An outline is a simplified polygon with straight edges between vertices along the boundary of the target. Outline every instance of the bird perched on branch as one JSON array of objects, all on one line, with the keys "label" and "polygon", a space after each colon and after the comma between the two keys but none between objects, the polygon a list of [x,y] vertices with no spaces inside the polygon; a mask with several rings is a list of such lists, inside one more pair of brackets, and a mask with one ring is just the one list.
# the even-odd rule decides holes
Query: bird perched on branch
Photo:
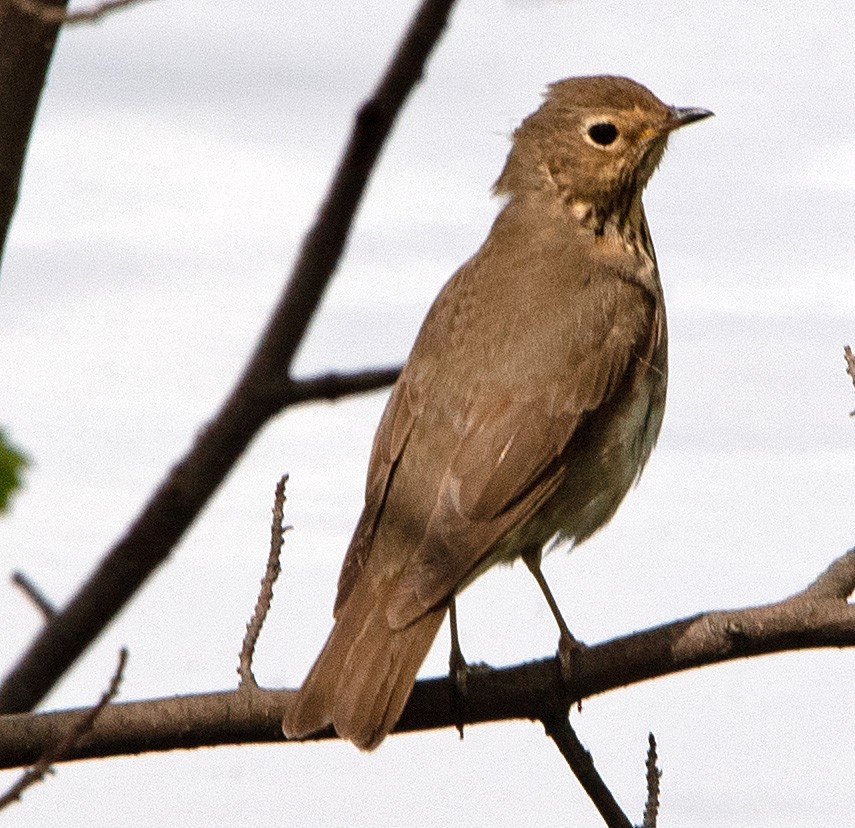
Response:
[{"label": "bird perched on branch", "polygon": [[514,132],[513,145],[494,191],[506,201],[481,249],[453,275],[432,305],[386,407],[375,438],[367,478],[365,505],[342,567],[331,635],[284,716],[283,733],[299,739],[332,724],[340,736],[367,750],[375,748],[397,723],[424,659],[456,594],[489,566],[522,558],[536,577],[558,621],[564,647],[572,640],[539,568],[542,550],[551,539],[581,543],[607,522],[641,472],[656,441],[663,417],[667,376],[667,332],[662,290],[641,196],[674,130],[712,114],[704,109],[668,107],[643,86],[623,77],[600,76],[565,79],[550,86],[541,107]]}]

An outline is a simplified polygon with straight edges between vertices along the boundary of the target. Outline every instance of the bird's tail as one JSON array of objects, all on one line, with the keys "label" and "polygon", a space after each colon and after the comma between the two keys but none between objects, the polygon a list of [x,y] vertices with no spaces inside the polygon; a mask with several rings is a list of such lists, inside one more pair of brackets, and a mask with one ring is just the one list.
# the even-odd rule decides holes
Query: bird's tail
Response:
[{"label": "bird's tail", "polygon": [[339,610],[335,624],[324,647],[300,689],[295,695],[284,716],[283,731],[288,738],[303,738],[332,724],[340,737],[351,741],[361,749],[371,750],[377,747],[398,721],[415,682],[416,675],[428,652],[446,613],[445,605],[430,611],[402,629],[393,629],[387,619],[387,602],[373,588],[367,577],[354,590]]}]

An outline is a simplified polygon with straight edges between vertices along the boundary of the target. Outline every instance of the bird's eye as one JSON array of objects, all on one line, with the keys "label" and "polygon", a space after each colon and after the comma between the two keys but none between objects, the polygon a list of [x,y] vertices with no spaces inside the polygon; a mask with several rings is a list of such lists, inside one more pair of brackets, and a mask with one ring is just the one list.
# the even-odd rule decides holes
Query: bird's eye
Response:
[{"label": "bird's eye", "polygon": [[618,135],[618,131],[614,124],[607,122],[599,122],[590,126],[587,131],[588,137],[595,143],[601,146],[607,146],[613,143],[616,139]]}]

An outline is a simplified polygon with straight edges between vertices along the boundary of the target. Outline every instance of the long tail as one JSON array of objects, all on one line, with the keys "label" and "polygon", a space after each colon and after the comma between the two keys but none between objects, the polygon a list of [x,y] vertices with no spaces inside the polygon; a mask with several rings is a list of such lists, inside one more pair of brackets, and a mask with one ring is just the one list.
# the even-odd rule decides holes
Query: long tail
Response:
[{"label": "long tail", "polygon": [[373,591],[369,579],[365,578],[354,590],[340,610],[328,640],[286,713],[283,722],[283,731],[289,738],[303,738],[332,724],[341,738],[348,739],[363,750],[374,750],[398,721],[415,682],[416,675],[428,652],[446,613],[445,606],[430,611],[403,629],[391,629],[386,616],[388,598]]}]

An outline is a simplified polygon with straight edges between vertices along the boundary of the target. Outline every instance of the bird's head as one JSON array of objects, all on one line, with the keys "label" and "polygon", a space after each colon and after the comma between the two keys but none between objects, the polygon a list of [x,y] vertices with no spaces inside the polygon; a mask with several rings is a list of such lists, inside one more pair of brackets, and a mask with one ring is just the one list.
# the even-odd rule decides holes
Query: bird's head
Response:
[{"label": "bird's head", "polygon": [[568,204],[578,210],[580,205],[591,205],[597,213],[607,216],[628,211],[630,205],[640,194],[662,157],[669,136],[675,129],[711,115],[708,110],[667,106],[643,86],[627,78],[611,76],[595,76],[566,79],[550,85],[542,106],[522,123],[513,135],[513,145],[504,169],[495,186],[497,194],[520,195],[530,191],[553,190]]}]

